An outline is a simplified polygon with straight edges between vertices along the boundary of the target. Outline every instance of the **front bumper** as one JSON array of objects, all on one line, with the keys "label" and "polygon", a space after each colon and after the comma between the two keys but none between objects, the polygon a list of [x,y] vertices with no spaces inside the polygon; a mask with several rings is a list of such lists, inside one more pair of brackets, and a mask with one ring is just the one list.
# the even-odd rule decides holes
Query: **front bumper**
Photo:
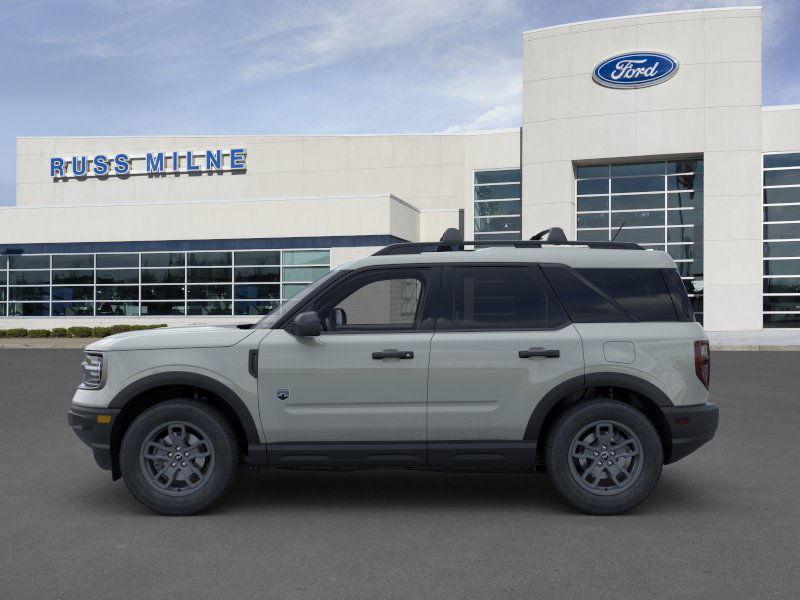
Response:
[{"label": "front bumper", "polygon": [[705,403],[707,404],[662,408],[670,429],[671,441],[671,452],[665,464],[673,463],[693,452],[713,438],[717,430],[719,415],[719,407],[713,403]]},{"label": "front bumper", "polygon": [[[92,449],[95,461],[103,469],[112,471],[111,442],[111,435],[113,426],[120,409],[94,408],[79,406],[72,404],[67,416],[68,423],[80,440]],[[109,422],[100,422],[108,420],[110,416]],[[99,420],[98,417],[106,417]]]}]

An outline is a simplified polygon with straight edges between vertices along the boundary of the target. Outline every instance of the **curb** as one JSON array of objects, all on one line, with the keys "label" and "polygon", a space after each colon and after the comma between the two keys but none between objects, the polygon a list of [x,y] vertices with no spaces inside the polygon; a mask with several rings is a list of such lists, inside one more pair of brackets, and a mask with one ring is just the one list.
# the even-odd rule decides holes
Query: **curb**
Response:
[{"label": "curb", "polygon": [[89,344],[96,341],[101,338],[0,338],[0,349],[82,349]]}]

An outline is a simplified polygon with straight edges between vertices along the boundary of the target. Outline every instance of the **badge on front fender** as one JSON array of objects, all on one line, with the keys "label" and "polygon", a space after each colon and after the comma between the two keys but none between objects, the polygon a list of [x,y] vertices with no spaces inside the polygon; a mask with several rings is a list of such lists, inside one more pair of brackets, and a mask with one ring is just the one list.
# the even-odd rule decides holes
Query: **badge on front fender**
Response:
[{"label": "badge on front fender", "polygon": [[291,394],[291,388],[277,388],[275,394],[276,398],[282,401],[285,401],[289,399]]}]

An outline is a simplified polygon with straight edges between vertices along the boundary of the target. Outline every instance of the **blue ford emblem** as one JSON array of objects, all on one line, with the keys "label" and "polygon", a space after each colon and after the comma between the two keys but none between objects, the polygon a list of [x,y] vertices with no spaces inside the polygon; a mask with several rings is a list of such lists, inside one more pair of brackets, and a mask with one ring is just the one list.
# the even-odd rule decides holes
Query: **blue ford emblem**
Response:
[{"label": "blue ford emblem", "polygon": [[652,52],[636,52],[618,55],[608,59],[601,63],[594,69],[593,76],[594,81],[603,86],[613,88],[637,88],[655,85],[664,81],[675,75],[678,69],[678,62],[673,58],[665,54]]}]

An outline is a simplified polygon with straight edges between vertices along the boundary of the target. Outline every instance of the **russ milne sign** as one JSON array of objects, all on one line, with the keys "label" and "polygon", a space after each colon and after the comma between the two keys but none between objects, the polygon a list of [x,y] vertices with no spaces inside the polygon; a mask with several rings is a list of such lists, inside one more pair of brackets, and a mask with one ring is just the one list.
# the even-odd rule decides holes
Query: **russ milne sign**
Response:
[{"label": "russ milne sign", "polygon": [[593,78],[595,82],[603,86],[613,88],[639,88],[659,84],[675,75],[678,69],[678,62],[668,55],[654,52],[635,52],[614,56],[597,65],[593,73]]},{"label": "russ milne sign", "polygon": [[246,170],[246,150],[242,148],[233,148],[229,150],[214,149],[197,152],[193,151],[149,152],[142,155],[131,155],[124,153],[118,153],[113,155],[99,154],[92,156],[51,157],[50,162],[50,176],[55,179],[114,177],[133,175],[147,175],[213,172],[234,172]]}]

